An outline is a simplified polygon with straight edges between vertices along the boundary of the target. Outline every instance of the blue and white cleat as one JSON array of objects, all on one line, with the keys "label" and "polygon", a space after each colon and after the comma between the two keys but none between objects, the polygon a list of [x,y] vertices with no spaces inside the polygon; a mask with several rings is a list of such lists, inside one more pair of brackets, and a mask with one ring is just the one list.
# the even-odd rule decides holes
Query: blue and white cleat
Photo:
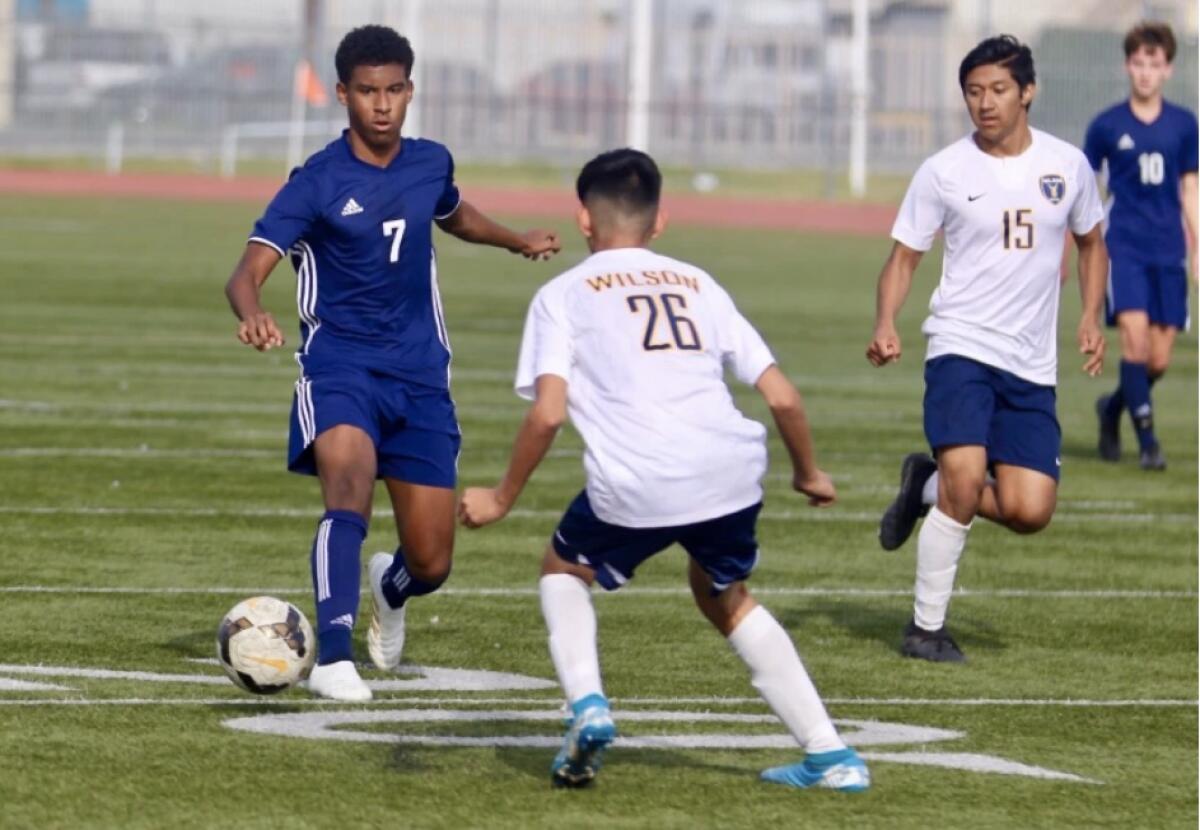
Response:
[{"label": "blue and white cleat", "polygon": [[808,755],[802,763],[766,769],[761,775],[761,779],[797,788],[827,788],[845,792],[863,792],[870,787],[870,776],[868,768],[858,754],[850,748]]},{"label": "blue and white cleat", "polygon": [[577,788],[591,785],[601,765],[601,754],[616,738],[616,730],[606,698],[598,694],[592,694],[572,704],[573,718],[567,727],[562,748],[555,757],[551,767],[552,781],[556,786]]}]

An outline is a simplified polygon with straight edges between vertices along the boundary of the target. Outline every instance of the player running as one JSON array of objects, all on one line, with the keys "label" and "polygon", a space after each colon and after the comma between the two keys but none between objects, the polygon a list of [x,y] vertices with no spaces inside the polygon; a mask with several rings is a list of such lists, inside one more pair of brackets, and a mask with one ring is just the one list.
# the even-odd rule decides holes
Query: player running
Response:
[{"label": "player running", "polygon": [[924,430],[936,459],[913,453],[902,462],[900,492],[883,516],[879,536],[885,550],[898,549],[927,512],[919,535],[913,618],[903,633],[902,654],[934,661],[960,662],[966,659],[944,625],[958,564],[974,517],[980,515],[1020,533],[1038,532],[1050,522],[1056,503],[1061,437],[1055,409],[1056,332],[1063,247],[1068,229],[1079,247],[1079,274],[1083,305],[1077,338],[1087,374],[1094,376],[1101,372],[1105,343],[1098,321],[1108,263],[1100,228],[1102,210],[1094,177],[1081,151],[1028,125],[1028,111],[1036,93],[1034,64],[1030,49],[1008,35],[983,40],[960,63],[959,81],[975,131],[926,160],[914,176],[893,227],[894,246],[879,278],[875,329],[866,357],[878,367],[899,360],[902,348],[894,321],[909,291],[914,271],[940,229],[946,237],[942,275],[922,329],[929,339],[925,365]]},{"label": "player running", "polygon": [[432,225],[469,242],[497,246],[536,260],[560,250],[555,233],[536,229],[520,235],[493,222],[460,198],[448,149],[436,142],[401,137],[400,131],[413,94],[413,53],[408,41],[386,26],[366,26],[349,32],[336,50],[337,98],[348,109],[349,129],[294,172],[259,219],[225,290],[239,323],[237,338],[261,351],[284,345],[283,334],[260,302],[261,286],[286,251],[296,267],[300,336],[296,357],[301,368],[292,407],[288,468],[319,477],[325,510],[311,552],[320,656],[307,685],[315,695],[349,702],[372,698],[352,659],[351,637],[359,603],[360,551],[367,532],[376,478],[383,478],[391,499],[401,543],[395,554],[375,554],[369,565],[374,614],[367,642],[373,663],[384,670],[398,665],[404,640],[404,610],[407,599],[435,591],[450,574],[454,528],[456,465],[461,437],[449,391],[449,346],[438,291]]},{"label": "player running", "polygon": [[1141,23],[1129,32],[1124,40],[1125,67],[1130,79],[1130,98],[1100,113],[1088,127],[1084,150],[1094,170],[1106,169],[1110,201],[1106,242],[1111,258],[1107,302],[1107,320],[1119,328],[1122,352],[1119,385],[1112,394],[1103,396],[1095,403],[1099,422],[1098,452],[1102,459],[1115,462],[1121,458],[1120,425],[1123,410],[1129,410],[1139,443],[1141,467],[1146,470],[1164,470],[1167,464],[1154,431],[1150,389],[1165,374],[1178,331],[1188,326],[1187,244],[1180,218],[1180,211],[1194,240],[1197,232],[1197,202],[1198,134],[1196,115],[1164,99],[1163,86],[1170,77],[1177,44],[1170,27],[1163,23]]},{"label": "player running", "polygon": [[712,277],[693,265],[656,254],[646,246],[662,232],[667,218],[659,206],[661,175],[651,157],[628,148],[599,155],[584,167],[577,180],[578,223],[593,255],[540,289],[527,316],[516,381],[517,394],[534,401],[519,431],[507,471],[496,489],[467,488],[458,509],[465,526],[477,528],[502,519],[510,510],[568,414],[586,442],[587,487],[569,506],[544,554],[539,589],[552,660],[572,709],[572,721],[551,770],[554,782],[569,786],[588,785],[598,771],[601,753],[615,738],[615,726],[601,685],[591,584],[615,591],[632,578],[640,563],[677,542],[688,552],[690,587],[701,612],[726,638],[749,669],[752,682],[808,754],[802,762],[765,771],[763,778],[789,786],[861,791],[870,785],[866,765],[841,740],[786,631],[745,589],[759,556],[755,530],[767,461],[764,427],[739,413],[723,380],[724,366],[760,391],[770,408],[793,465],[793,487],[818,507],[834,503],[835,489],[829,477],[816,466],[802,398],[776,364],[766,344]]}]

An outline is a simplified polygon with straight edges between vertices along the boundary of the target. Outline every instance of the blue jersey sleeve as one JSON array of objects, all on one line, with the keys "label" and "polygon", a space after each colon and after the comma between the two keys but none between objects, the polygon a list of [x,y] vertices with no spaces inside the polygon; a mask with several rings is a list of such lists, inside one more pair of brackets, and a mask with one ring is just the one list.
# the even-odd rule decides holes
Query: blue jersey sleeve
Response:
[{"label": "blue jersey sleeve", "polygon": [[461,201],[461,196],[454,180],[454,173],[455,167],[453,158],[447,150],[447,159],[448,163],[443,190],[435,206],[434,218],[438,220],[447,218],[456,211]]},{"label": "blue jersey sleeve", "polygon": [[255,224],[249,240],[266,244],[275,249],[283,256],[308,231],[319,215],[311,182],[311,176],[306,175],[303,168],[297,168],[272,200],[261,218]]},{"label": "blue jersey sleeve", "polygon": [[1099,116],[1098,117],[1092,121],[1087,130],[1083,150],[1093,171],[1099,171],[1108,153],[1105,138],[1106,132]]},{"label": "blue jersey sleeve", "polygon": [[1196,116],[1187,111],[1187,117],[1179,162],[1181,175],[1198,172],[1198,145],[1200,141],[1200,132]]}]

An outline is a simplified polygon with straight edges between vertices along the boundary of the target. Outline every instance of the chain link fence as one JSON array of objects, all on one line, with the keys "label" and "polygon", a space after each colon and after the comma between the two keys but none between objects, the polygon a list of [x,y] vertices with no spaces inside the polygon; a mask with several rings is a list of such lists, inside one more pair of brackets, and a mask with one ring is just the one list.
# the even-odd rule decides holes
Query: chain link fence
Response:
[{"label": "chain link fence", "polygon": [[[334,99],[333,51],[344,32],[365,22],[386,23],[411,36],[417,56],[412,127],[422,135],[445,142],[464,161],[573,165],[598,151],[627,143],[637,104],[631,57],[639,2],[649,2],[649,47],[646,108],[648,149],[666,166],[844,171],[853,127],[854,0],[284,0],[177,2],[173,0],[0,0],[0,156],[80,156],[117,166],[130,157],[185,161],[208,171],[232,174],[250,158],[278,159],[280,172],[289,153],[313,151],[342,129],[345,115]],[[868,0],[867,162],[871,171],[903,173],[969,129],[955,74],[962,55],[984,35],[1008,30],[1033,46],[1041,88],[1032,113],[1035,125],[1078,144],[1091,115],[1127,94],[1120,41],[1126,28],[1145,16],[1174,24],[1181,46],[1168,96],[1197,108],[1196,8],[1185,1],[1064,0],[1056,7],[1030,0],[994,4],[988,0]],[[297,65],[308,58],[319,83],[295,95]]]}]

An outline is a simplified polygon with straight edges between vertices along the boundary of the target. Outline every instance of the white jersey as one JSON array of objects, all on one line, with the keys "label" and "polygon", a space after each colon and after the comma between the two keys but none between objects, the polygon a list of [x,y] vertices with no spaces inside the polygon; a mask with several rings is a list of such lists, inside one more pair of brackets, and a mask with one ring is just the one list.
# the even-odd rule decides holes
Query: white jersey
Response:
[{"label": "white jersey", "polygon": [[753,384],[775,360],[761,337],[738,311],[728,294],[704,270],[640,247],[600,251],[543,286],[533,299],[526,320],[515,386],[518,395],[532,400],[538,376],[549,374],[566,378],[569,416],[586,443],[584,459],[589,500],[596,515],[605,522],[626,527],[665,527],[708,520],[746,508],[762,500],[761,482],[767,463],[764,426],[741,415],[723,379],[726,365],[744,383]]},{"label": "white jersey", "polygon": [[891,237],[908,247],[923,252],[930,249],[938,229],[944,229],[945,248],[942,278],[930,301],[930,313],[921,330],[928,336],[927,360],[947,354],[964,356],[1010,372],[1039,386],[1056,384],[1056,333],[1062,257],[1066,233],[1086,234],[1103,220],[1103,210],[1091,166],[1079,149],[1046,133],[1032,129],[1032,145],[1017,157],[997,157],[984,153],[969,135],[924,161],[913,178],[894,225]]}]

